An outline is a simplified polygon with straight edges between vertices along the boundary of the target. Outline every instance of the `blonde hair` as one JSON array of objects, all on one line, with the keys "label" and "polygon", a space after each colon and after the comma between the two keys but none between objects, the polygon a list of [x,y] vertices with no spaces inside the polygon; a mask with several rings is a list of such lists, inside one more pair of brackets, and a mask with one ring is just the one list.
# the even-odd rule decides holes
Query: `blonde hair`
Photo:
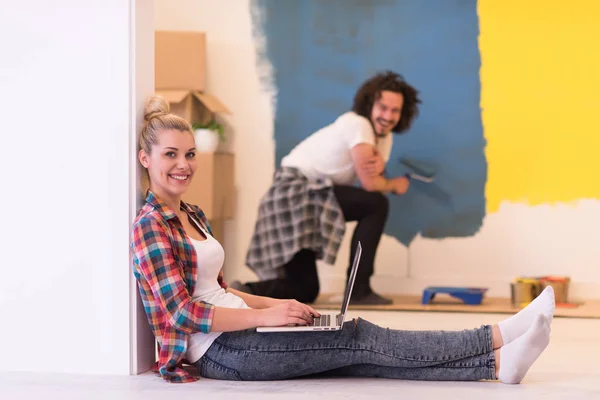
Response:
[{"label": "blonde hair", "polygon": [[174,114],[169,113],[170,109],[169,105],[161,96],[155,95],[147,101],[144,111],[144,124],[141,131],[139,139],[139,148],[150,154],[152,146],[158,143],[158,133],[165,130],[176,130],[184,132],[188,132],[193,135],[193,131],[189,123],[184,119]]}]

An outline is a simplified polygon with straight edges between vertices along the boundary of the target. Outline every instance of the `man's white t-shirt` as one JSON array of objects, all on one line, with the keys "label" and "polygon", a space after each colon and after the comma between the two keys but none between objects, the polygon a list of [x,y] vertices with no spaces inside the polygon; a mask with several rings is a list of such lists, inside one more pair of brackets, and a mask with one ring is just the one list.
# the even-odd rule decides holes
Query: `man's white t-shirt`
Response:
[{"label": "man's white t-shirt", "polygon": [[316,179],[327,176],[335,185],[353,185],[357,177],[351,154],[352,148],[361,143],[371,144],[378,149],[386,163],[389,159],[393,142],[391,133],[382,138],[376,138],[373,128],[369,120],[353,112],[347,112],[339,117],[331,124],[319,130],[298,144],[281,162],[281,167],[293,167],[298,169],[310,179]]}]

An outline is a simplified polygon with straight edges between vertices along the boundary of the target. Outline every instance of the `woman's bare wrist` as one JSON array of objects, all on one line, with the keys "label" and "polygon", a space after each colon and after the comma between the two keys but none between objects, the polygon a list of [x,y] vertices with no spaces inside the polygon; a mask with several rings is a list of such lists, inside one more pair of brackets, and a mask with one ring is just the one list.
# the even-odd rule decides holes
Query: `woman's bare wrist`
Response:
[{"label": "woman's bare wrist", "polygon": [[266,325],[264,321],[264,309],[253,309],[252,320],[252,325],[256,327],[258,326],[262,326]]}]

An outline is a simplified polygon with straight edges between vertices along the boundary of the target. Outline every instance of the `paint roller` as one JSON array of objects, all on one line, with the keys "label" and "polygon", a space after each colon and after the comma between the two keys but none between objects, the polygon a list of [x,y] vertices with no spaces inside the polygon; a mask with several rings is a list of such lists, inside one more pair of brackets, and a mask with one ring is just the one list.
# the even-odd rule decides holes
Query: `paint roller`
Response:
[{"label": "paint roller", "polygon": [[436,173],[436,169],[432,164],[422,161],[418,160],[408,157],[400,157],[399,162],[410,170],[406,175],[409,179],[413,179],[421,181],[426,183],[430,183],[434,181]]},{"label": "paint roller", "polygon": [[446,206],[453,208],[454,206],[451,195],[435,184],[429,184],[433,182],[437,174],[437,167],[430,163],[421,160],[417,160],[409,157],[400,157],[399,162],[411,171],[404,175],[410,180],[416,180],[427,183],[428,185],[418,185],[414,187],[424,194],[434,199],[438,202]]}]

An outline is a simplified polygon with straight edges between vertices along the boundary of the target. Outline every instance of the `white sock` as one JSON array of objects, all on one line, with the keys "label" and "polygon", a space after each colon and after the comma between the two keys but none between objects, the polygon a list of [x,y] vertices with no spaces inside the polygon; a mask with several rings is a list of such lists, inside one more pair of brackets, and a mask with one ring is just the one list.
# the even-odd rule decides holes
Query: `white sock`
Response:
[{"label": "white sock", "polygon": [[543,314],[538,314],[533,323],[525,334],[521,336],[509,345],[503,346],[500,350],[500,365],[498,377],[503,383],[510,384],[517,384],[521,382],[529,369],[549,344],[550,328],[549,324],[546,318]]},{"label": "white sock", "polygon": [[542,293],[537,297],[526,307],[514,315],[503,321],[498,324],[503,340],[505,346],[522,335],[527,331],[535,317],[540,313],[544,315],[550,324],[551,324],[555,308],[555,299],[553,287],[549,286],[544,289]]}]

